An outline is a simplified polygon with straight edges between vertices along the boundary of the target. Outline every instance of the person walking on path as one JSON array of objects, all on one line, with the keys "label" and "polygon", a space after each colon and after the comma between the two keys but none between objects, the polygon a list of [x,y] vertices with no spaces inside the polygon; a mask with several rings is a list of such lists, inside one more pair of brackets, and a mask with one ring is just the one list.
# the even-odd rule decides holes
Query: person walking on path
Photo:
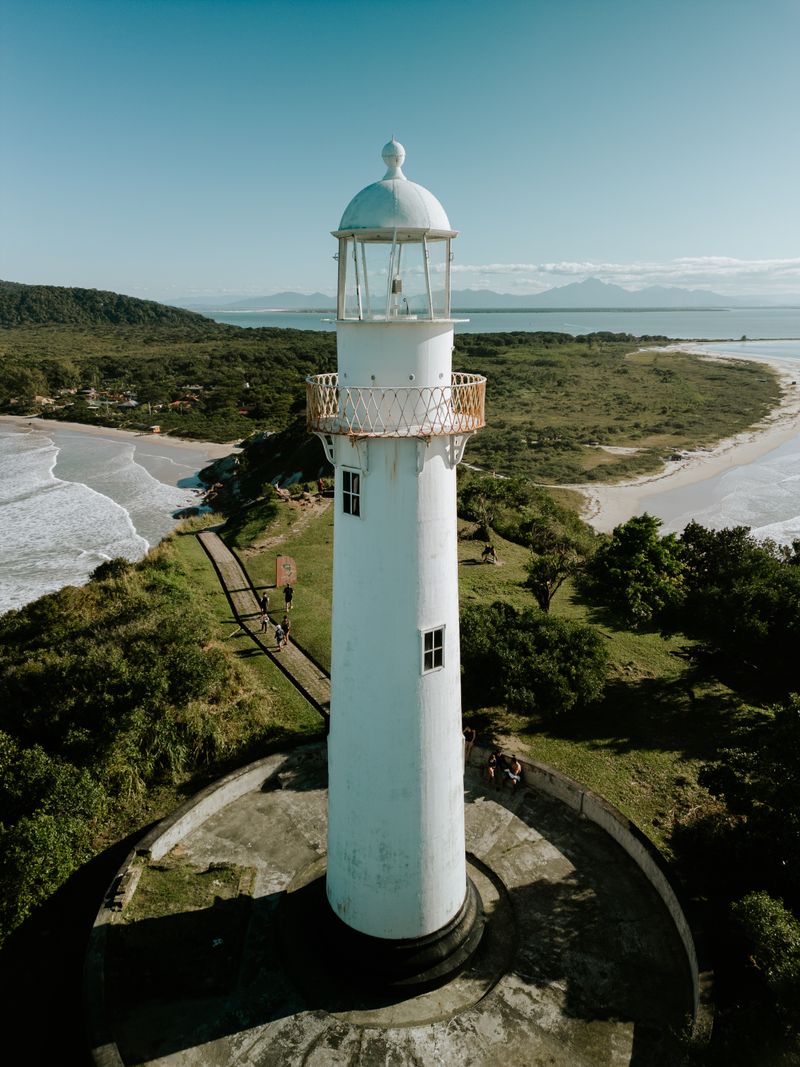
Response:
[{"label": "person walking on path", "polygon": [[263,614],[267,614],[269,609],[270,598],[267,590],[264,590],[259,600],[259,609]]},{"label": "person walking on path", "polygon": [[267,633],[268,617],[266,610],[267,609],[261,608],[260,615],[260,633]]},{"label": "person walking on path", "polygon": [[294,592],[293,587],[289,584],[285,586],[284,590],[285,608],[287,613],[292,608],[292,604]]},{"label": "person walking on path", "polygon": [[284,637],[283,627],[278,623],[275,630],[276,652],[280,652]]},{"label": "person walking on path", "polygon": [[289,641],[289,635],[291,627],[291,624],[287,614],[285,614],[282,621],[281,626],[283,633],[283,647],[287,646]]}]

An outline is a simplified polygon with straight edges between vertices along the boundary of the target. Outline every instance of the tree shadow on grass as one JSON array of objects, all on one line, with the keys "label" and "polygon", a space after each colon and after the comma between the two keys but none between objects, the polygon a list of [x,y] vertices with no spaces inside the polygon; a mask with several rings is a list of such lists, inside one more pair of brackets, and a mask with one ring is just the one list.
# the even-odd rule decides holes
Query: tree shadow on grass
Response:
[{"label": "tree shadow on grass", "polygon": [[675,752],[685,759],[713,759],[719,751],[720,739],[726,735],[739,712],[739,703],[735,695],[716,688],[704,688],[705,677],[699,670],[689,669],[676,680],[645,678],[613,681],[607,685],[602,701],[592,706],[556,719],[534,719],[521,733],[542,733],[551,737],[588,743],[594,748],[625,754],[641,749]]}]

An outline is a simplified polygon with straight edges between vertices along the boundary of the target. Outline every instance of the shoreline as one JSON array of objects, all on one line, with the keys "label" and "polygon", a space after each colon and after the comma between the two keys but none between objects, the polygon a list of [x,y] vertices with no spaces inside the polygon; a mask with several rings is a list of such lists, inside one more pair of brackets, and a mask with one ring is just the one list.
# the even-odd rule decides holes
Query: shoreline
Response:
[{"label": "shoreline", "polygon": [[[125,442],[138,446],[154,447],[158,454],[155,458],[167,462],[145,465],[154,467],[153,474],[166,484],[177,485],[186,475],[180,468],[196,468],[196,474],[216,460],[238,453],[238,445],[233,442],[225,444],[174,437],[167,435],[51,419],[10,415],[0,415],[0,430],[6,428],[15,433],[25,433],[32,430],[55,433],[62,432],[74,433],[115,442]],[[176,469],[166,469],[167,463]]]},{"label": "shoreline", "polygon": [[[598,532],[611,532],[616,526],[645,511],[647,502],[666,492],[699,484],[737,467],[748,465],[800,435],[800,362],[781,358],[767,359],[762,356],[758,361],[767,363],[778,375],[782,390],[781,401],[761,422],[736,435],[719,441],[713,448],[686,452],[680,459],[668,461],[661,471],[627,481],[607,485],[577,484],[562,487],[579,492],[587,499],[580,516]],[[754,357],[740,354],[712,352],[706,344],[683,342],[667,346],[653,346],[665,351],[685,351],[713,360],[736,360],[754,361]]]}]

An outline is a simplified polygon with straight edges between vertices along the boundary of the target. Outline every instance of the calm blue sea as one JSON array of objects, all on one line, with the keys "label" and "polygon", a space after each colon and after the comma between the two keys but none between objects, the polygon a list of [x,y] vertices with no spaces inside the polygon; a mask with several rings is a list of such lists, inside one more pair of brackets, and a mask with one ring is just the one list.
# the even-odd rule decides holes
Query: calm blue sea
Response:
[{"label": "calm blue sea", "polygon": [[[679,339],[739,340],[742,336],[752,339],[779,339],[800,338],[800,308],[736,309],[639,311],[635,310],[548,310],[501,312],[453,312],[457,316],[470,320],[454,326],[457,333],[465,332],[550,331],[575,335],[599,331],[645,335],[659,335]],[[333,330],[332,312],[241,312],[207,311],[206,315],[216,321],[244,327],[279,327],[310,330]]]}]

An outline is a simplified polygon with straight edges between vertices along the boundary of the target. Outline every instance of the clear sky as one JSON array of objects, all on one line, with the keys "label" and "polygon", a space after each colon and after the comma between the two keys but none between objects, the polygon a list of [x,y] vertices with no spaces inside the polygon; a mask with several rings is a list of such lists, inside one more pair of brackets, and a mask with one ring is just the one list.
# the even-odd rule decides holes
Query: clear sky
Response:
[{"label": "clear sky", "polygon": [[380,150],[393,133],[407,147],[405,174],[437,195],[461,235],[455,244],[454,288],[486,287],[505,292],[536,292],[592,275],[634,288],[653,283],[800,300],[800,0],[282,0],[0,0],[0,277],[15,281],[104,288],[155,299],[232,299],[288,289],[334,291],[333,230],[351,196],[383,175]]}]

